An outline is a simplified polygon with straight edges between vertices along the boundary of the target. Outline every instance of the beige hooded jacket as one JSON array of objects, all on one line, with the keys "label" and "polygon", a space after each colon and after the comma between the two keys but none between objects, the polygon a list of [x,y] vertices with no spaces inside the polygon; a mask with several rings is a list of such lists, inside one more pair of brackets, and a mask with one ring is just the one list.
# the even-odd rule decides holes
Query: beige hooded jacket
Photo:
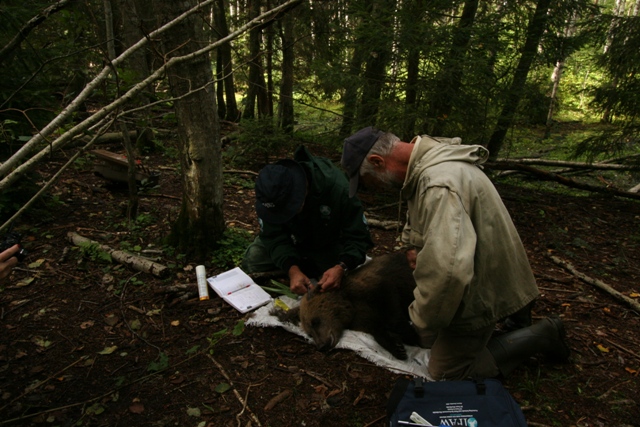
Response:
[{"label": "beige hooded jacket", "polygon": [[470,331],[487,326],[519,310],[536,298],[539,294],[524,248],[510,216],[493,184],[479,167],[488,157],[488,151],[480,145],[460,145],[460,138],[434,138],[424,135],[413,139],[414,146],[401,195],[408,203],[407,223],[403,231],[403,242],[418,249],[417,264],[414,274],[417,284],[414,294],[415,300],[409,308],[411,320],[419,331],[434,332],[444,328],[461,331]]}]

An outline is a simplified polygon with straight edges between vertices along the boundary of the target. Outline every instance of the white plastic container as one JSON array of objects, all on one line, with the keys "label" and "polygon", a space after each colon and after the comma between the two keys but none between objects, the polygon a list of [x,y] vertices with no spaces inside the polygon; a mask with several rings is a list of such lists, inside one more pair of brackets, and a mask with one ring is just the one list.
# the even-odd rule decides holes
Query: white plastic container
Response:
[{"label": "white plastic container", "polygon": [[196,273],[199,295],[199,300],[208,300],[209,298],[207,282],[206,277],[206,271],[204,265],[198,265],[196,268]]}]

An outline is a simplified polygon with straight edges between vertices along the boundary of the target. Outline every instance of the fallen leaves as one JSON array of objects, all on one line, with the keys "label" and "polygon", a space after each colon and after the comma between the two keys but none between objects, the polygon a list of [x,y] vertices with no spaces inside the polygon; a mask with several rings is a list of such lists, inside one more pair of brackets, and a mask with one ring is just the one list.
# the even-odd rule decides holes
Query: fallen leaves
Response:
[{"label": "fallen leaves", "polygon": [[113,353],[114,352],[119,348],[117,347],[119,346],[115,345],[110,347],[106,347],[101,351],[97,353],[103,355],[108,355]]},{"label": "fallen leaves", "polygon": [[131,403],[129,407],[129,411],[132,413],[138,414],[142,414],[144,412],[145,408],[143,404],[138,398],[134,398],[132,403]]}]

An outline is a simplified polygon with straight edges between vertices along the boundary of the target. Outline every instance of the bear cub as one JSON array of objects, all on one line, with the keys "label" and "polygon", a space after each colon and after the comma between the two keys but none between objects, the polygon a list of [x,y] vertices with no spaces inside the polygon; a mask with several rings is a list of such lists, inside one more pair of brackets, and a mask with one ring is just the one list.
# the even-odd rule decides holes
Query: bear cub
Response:
[{"label": "bear cub", "polygon": [[301,325],[302,329],[311,337],[319,350],[327,351],[335,347],[341,338],[345,329],[365,332],[372,335],[377,342],[395,357],[402,360],[408,358],[404,344],[418,345],[419,338],[410,323],[408,307],[414,299],[413,291],[416,286],[411,269],[404,253],[397,252],[377,257],[345,276],[339,289],[320,293],[318,286],[312,289],[302,297],[299,307],[286,311],[276,308],[272,309],[271,314],[277,316],[280,320]]}]

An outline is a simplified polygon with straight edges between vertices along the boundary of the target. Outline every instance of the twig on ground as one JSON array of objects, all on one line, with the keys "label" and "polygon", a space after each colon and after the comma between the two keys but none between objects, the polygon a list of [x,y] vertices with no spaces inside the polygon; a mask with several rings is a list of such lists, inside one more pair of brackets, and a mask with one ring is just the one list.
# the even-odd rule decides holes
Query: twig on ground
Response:
[{"label": "twig on ground", "polygon": [[623,351],[639,360],[640,360],[640,355],[639,355],[628,349],[610,340],[605,338],[606,341],[610,343],[610,344]]},{"label": "twig on ground", "polygon": [[247,174],[251,175],[258,176],[258,173],[250,170],[234,170],[230,169],[228,170],[223,170],[223,173],[228,173],[243,174]]},{"label": "twig on ground", "polygon": [[372,207],[368,207],[365,209],[365,213],[367,212],[371,212],[380,210],[388,208],[394,207],[400,203],[398,202],[395,202],[391,203],[379,206]]},{"label": "twig on ground", "polygon": [[615,385],[610,388],[604,393],[597,397],[595,398],[598,400],[603,400],[607,398],[608,398],[609,395],[615,391],[615,389],[631,381],[632,380],[627,380]]},{"label": "twig on ground", "polygon": [[374,425],[379,421],[385,418],[386,416],[387,415],[383,415],[372,421],[363,426],[364,427],[369,427]]},{"label": "twig on ground", "polygon": [[14,422],[28,419],[49,413],[84,405],[99,400],[112,394],[124,388],[141,381],[164,372],[165,371],[170,368],[174,368],[188,361],[201,354],[202,353],[197,353],[176,364],[144,376],[110,390],[107,392],[96,397],[88,399],[84,401],[71,404],[60,407],[52,408],[43,411],[25,415],[10,419],[0,421],[0,425],[12,424]]},{"label": "twig on ground", "polygon": [[6,408],[9,405],[13,403],[33,391],[40,386],[52,379],[58,377],[63,373],[78,363],[88,358],[88,356],[82,356],[80,358],[54,374],[43,380],[33,385],[26,388],[24,392],[20,395],[16,397],[2,407],[0,408],[0,412]]},{"label": "twig on ground", "polygon": [[399,222],[394,220],[378,220],[370,218],[368,218],[367,221],[368,225],[371,227],[381,228],[387,230],[393,230],[403,225]]},{"label": "twig on ground", "polygon": [[590,277],[576,270],[570,262],[561,259],[552,255],[549,257],[557,264],[563,267],[585,282],[594,286],[608,293],[615,298],[627,304],[640,315],[640,304],[636,301],[628,297],[601,281]]},{"label": "twig on ground", "polygon": [[177,200],[182,200],[182,198],[176,196],[163,194],[159,194],[143,193],[144,194],[140,194],[140,198],[146,198],[144,197],[153,198],[165,198]]},{"label": "twig on ground", "polygon": [[[216,366],[220,372],[225,378],[229,383],[232,388],[235,395],[239,401],[243,406],[242,412],[239,415],[246,409],[249,414],[251,418],[258,426],[262,426],[262,425],[257,417],[251,410],[247,405],[246,400],[240,394],[233,384],[233,383],[223,366],[211,355],[207,353],[207,356]],[[247,390],[247,395],[249,390],[250,386]]]}]

